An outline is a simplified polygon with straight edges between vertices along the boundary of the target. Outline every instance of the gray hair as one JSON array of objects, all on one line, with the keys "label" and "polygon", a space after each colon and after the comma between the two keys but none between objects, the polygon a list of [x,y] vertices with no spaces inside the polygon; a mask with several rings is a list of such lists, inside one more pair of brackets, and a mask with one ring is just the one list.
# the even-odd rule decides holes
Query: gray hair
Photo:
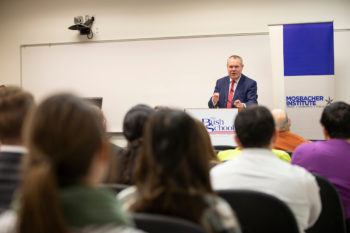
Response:
[{"label": "gray hair", "polygon": [[242,65],[243,65],[243,61],[242,57],[241,57],[237,55],[232,55],[226,60],[235,59],[239,59],[240,60]]}]

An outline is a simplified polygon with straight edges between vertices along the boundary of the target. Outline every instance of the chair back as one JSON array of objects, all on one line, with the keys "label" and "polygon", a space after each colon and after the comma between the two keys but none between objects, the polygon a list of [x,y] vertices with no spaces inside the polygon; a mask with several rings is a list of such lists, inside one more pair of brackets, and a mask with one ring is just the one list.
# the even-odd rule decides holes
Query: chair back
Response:
[{"label": "chair back", "polygon": [[318,185],[320,189],[320,193],[322,206],[321,214],[315,224],[310,228],[306,230],[306,233],[346,233],[345,219],[343,210],[341,202],[338,194],[334,186],[326,179],[320,176],[315,175]]},{"label": "chair back", "polygon": [[297,233],[299,232],[296,220],[292,212],[285,203],[273,196],[259,192],[247,190],[218,190],[217,192],[219,196],[226,200],[230,205],[234,211],[240,223],[241,227],[243,233]]},{"label": "chair back", "polygon": [[142,213],[132,213],[132,217],[136,225],[136,227],[149,233],[205,233],[204,229],[199,225],[190,221],[174,217],[167,216],[154,214]]}]

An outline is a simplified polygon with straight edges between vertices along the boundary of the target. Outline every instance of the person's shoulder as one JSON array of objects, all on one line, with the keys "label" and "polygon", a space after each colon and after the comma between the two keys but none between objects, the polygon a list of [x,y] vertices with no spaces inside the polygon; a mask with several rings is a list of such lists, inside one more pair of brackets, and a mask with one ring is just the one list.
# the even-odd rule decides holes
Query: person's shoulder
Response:
[{"label": "person's shoulder", "polygon": [[226,160],[226,161],[219,164],[214,167],[210,170],[210,176],[211,180],[214,184],[215,185],[217,183],[222,183],[222,182],[226,183],[225,180],[233,175],[239,168],[241,166],[239,162],[239,157],[241,157],[242,156],[237,156],[238,158]]},{"label": "person's shoulder", "polygon": [[211,169],[210,172],[214,172],[212,173],[219,172],[225,172],[223,173],[230,172],[232,168],[232,167],[236,166],[238,158],[241,157],[240,154],[235,153],[235,155],[222,161],[223,162],[219,164]]},{"label": "person's shoulder", "polygon": [[316,152],[318,147],[320,143],[321,142],[309,142],[307,141],[301,144],[295,149],[293,153],[293,157],[296,156],[300,156],[304,154],[308,154],[311,155],[315,153],[313,152]]},{"label": "person's shoulder", "polygon": [[241,79],[242,79],[245,81],[243,82],[255,84],[257,82],[255,80],[250,78],[247,76],[243,74],[241,74]]},{"label": "person's shoulder", "polygon": [[286,151],[277,149],[272,149],[272,153],[274,153],[277,157],[283,161],[285,161],[289,163],[291,162],[291,158],[289,154]]},{"label": "person's shoulder", "polygon": [[292,166],[291,164],[291,174],[293,174],[294,178],[294,180],[298,182],[302,182],[307,184],[311,182],[312,183],[316,182],[315,179],[314,175],[305,168],[301,166],[293,164]]},{"label": "person's shoulder", "polygon": [[314,158],[316,158],[319,153],[315,142],[305,142],[301,144],[294,150],[294,151],[292,155],[292,164],[298,165],[302,167],[307,167],[313,159]]},{"label": "person's shoulder", "polygon": [[234,159],[242,152],[236,148],[237,149],[231,149],[220,151],[218,152],[217,156],[220,161],[224,161]]},{"label": "person's shoulder", "polygon": [[308,141],[303,137],[302,136],[290,131],[286,131],[287,133],[286,135],[293,138],[294,139],[304,142]]}]

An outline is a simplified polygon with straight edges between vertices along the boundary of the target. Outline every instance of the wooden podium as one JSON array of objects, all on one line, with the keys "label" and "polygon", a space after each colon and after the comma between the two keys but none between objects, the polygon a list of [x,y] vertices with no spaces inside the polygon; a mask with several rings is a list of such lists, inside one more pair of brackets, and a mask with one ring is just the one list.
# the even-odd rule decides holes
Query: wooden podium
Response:
[{"label": "wooden podium", "polygon": [[230,109],[219,109],[197,108],[188,108],[184,111],[193,117],[201,121],[207,129],[212,141],[213,146],[219,146],[223,145],[232,146],[237,146],[234,140],[235,131],[234,122],[235,118],[238,113],[238,109],[234,108]]}]

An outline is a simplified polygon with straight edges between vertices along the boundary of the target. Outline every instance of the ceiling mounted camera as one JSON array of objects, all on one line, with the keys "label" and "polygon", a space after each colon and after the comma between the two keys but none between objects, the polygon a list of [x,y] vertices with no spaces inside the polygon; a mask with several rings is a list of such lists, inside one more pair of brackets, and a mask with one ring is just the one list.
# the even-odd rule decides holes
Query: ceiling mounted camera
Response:
[{"label": "ceiling mounted camera", "polygon": [[94,17],[93,16],[85,15],[85,21],[83,16],[78,16],[74,17],[74,25],[70,26],[69,29],[72,30],[78,30],[80,33],[80,35],[87,35],[88,40],[93,38],[93,33],[91,29],[92,25],[94,21]]}]

